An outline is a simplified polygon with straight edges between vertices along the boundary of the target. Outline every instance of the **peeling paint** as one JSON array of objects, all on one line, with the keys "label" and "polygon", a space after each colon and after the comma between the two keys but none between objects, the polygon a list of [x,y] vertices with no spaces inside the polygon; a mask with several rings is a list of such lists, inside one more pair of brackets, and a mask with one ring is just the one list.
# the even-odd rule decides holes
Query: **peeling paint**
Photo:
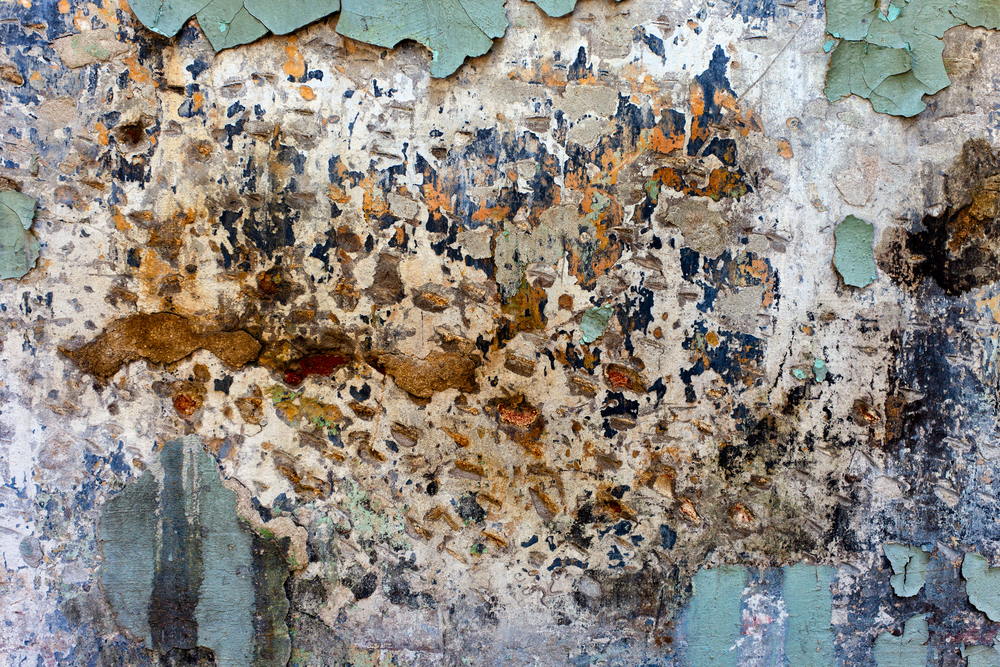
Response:
[{"label": "peeling paint", "polygon": [[845,284],[856,287],[865,287],[875,280],[875,271],[874,252],[872,246],[874,235],[874,226],[850,214],[835,228],[836,248],[833,261]]}]

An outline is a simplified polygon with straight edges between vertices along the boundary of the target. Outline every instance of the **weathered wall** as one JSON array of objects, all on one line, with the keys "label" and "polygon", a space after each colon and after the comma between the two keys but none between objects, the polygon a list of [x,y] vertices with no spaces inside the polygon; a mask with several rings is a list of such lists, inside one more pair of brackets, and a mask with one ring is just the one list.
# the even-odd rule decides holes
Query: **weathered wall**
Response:
[{"label": "weathered wall", "polygon": [[[446,79],[431,79],[428,51],[410,42],[390,51],[338,35],[336,15],[294,33],[215,53],[194,20],[173,40],[146,31],[123,2],[0,2],[0,186],[37,199],[38,266],[0,284],[0,531],[0,652],[7,664],[576,665],[991,665],[1000,612],[997,512],[1000,157],[993,152],[1000,34],[960,25],[945,33],[943,61],[952,82],[910,120],[879,113],[857,96],[832,104],[824,94],[826,21],[823,3],[582,1],[567,18],[549,18],[533,4],[510,0],[506,36]],[[874,225],[875,282],[854,288],[834,268],[835,229],[849,214]],[[837,268],[866,283],[864,226],[837,235]]]}]

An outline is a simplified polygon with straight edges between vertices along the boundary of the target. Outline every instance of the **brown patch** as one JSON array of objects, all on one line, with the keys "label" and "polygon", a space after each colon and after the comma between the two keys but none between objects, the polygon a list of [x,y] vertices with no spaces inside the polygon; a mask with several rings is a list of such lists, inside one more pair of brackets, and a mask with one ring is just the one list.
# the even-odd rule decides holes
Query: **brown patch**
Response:
[{"label": "brown patch", "polygon": [[645,383],[642,377],[635,371],[625,366],[617,364],[608,364],[605,368],[605,377],[608,385],[615,389],[626,389],[634,393],[645,393]]},{"label": "brown patch", "polygon": [[572,311],[574,306],[574,300],[572,296],[567,294],[559,295],[558,302],[558,307],[562,310]]},{"label": "brown patch", "polygon": [[451,295],[449,290],[441,286],[428,283],[414,290],[412,297],[414,305],[423,310],[430,312],[441,312],[447,309],[451,305],[452,301]]},{"label": "brown patch", "polygon": [[468,392],[477,391],[475,372],[480,362],[464,354],[434,351],[424,359],[416,359],[399,353],[373,352],[367,356],[368,363],[377,370],[392,377],[398,387],[417,397],[429,398],[438,392],[452,388]]},{"label": "brown patch", "polygon": [[500,428],[510,439],[519,444],[536,457],[542,454],[540,445],[537,441],[545,427],[546,421],[537,407],[530,404],[521,395],[517,395],[502,399],[493,399],[488,407],[496,414]]},{"label": "brown patch", "polygon": [[274,451],[271,456],[276,469],[290,481],[295,491],[306,502],[325,498],[329,492],[329,483],[301,469],[290,455],[280,451]]},{"label": "brown patch", "polygon": [[232,369],[239,369],[257,358],[261,346],[252,336],[244,331],[202,333],[197,331],[189,319],[169,313],[138,314],[117,320],[95,339],[77,350],[59,349],[63,353],[74,361],[82,371],[94,376],[103,382],[109,379],[124,365],[143,358],[153,364],[175,363],[202,348],[210,351]]},{"label": "brown patch", "polygon": [[243,420],[249,424],[260,425],[264,416],[262,406],[262,390],[256,385],[251,385],[251,395],[247,397],[242,397],[236,400],[235,402]]},{"label": "brown patch", "polygon": [[367,291],[368,295],[375,304],[382,306],[396,304],[403,300],[405,294],[398,266],[401,258],[390,254],[384,253],[379,256],[372,285]]}]

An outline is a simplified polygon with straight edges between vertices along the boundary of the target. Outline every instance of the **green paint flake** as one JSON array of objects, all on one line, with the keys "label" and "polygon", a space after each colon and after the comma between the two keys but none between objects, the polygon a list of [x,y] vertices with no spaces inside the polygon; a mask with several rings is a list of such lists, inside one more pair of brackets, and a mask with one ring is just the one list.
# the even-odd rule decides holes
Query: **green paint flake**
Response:
[{"label": "green paint flake", "polygon": [[966,581],[966,589],[970,602],[973,607],[986,614],[991,621],[1000,621],[1000,568],[990,568],[988,562],[983,556],[968,552],[963,559],[962,574]]},{"label": "green paint flake", "polygon": [[575,7],[577,0],[529,0],[537,5],[550,17],[561,17],[571,13]]},{"label": "green paint flake", "polygon": [[831,567],[810,565],[799,563],[785,569],[782,596],[788,611],[788,622],[785,643],[785,654],[788,664],[798,667],[831,667],[837,664],[833,651],[834,631],[831,622],[832,598],[829,586],[835,570]]},{"label": "green paint flake", "polygon": [[744,567],[724,566],[719,568],[699,570],[692,579],[692,596],[686,622],[688,642],[686,664],[701,667],[738,667],[738,653],[732,650],[738,639],[741,626],[740,602],[747,575]]},{"label": "green paint flake", "polygon": [[902,635],[898,637],[887,631],[880,634],[875,641],[875,660],[878,667],[922,667],[927,664],[927,644],[929,637],[928,625],[924,614],[919,614],[906,621]]},{"label": "green paint flake", "polygon": [[968,645],[963,645],[961,651],[961,656],[967,658],[967,667],[1000,667],[1000,654],[995,643],[994,646]]},{"label": "green paint flake", "polygon": [[503,37],[508,25],[503,0],[344,0],[337,29],[344,36],[364,42],[390,48],[404,40],[410,39],[422,44],[431,51],[432,57],[430,72],[432,77],[445,77],[456,71],[466,58],[483,55],[491,48],[494,39]]},{"label": "green paint flake", "polygon": [[592,307],[586,310],[583,314],[581,322],[582,340],[586,343],[592,343],[598,339],[603,333],[613,312],[613,308],[609,306],[604,307]]},{"label": "green paint flake", "polygon": [[824,43],[823,50],[827,53],[829,53],[835,45],[837,43],[833,40],[829,40]]},{"label": "green paint flake", "polygon": [[918,593],[925,583],[930,554],[918,547],[908,546],[896,543],[885,543],[883,547],[883,551],[891,566],[894,574],[890,578],[890,583],[897,597],[913,597]]},{"label": "green paint flake", "polygon": [[820,359],[814,360],[813,369],[815,380],[817,382],[823,382],[827,377],[829,369],[826,363]]},{"label": "green paint flake", "polygon": [[[221,483],[214,458],[205,453],[196,435],[166,442],[156,462],[135,482],[128,485],[102,507],[97,536],[103,558],[100,574],[101,586],[119,626],[134,638],[145,641],[148,648],[156,648],[150,610],[153,603],[169,584],[159,579],[165,566],[164,554],[186,554],[196,597],[193,618],[197,628],[196,645],[211,649],[219,667],[274,666],[286,664],[290,647],[284,619],[288,606],[283,587],[288,571],[275,544],[264,544],[255,549],[255,538],[237,513],[236,494]],[[165,516],[180,507],[191,529],[184,539],[164,529]],[[183,490],[166,485],[167,477],[183,480]]]},{"label": "green paint flake", "polygon": [[279,3],[272,0],[244,0],[243,4],[248,12],[273,33],[281,35],[290,33],[299,28],[338,11],[340,7],[340,0],[283,0]]},{"label": "green paint flake", "polygon": [[26,195],[13,191],[2,191],[0,195],[0,279],[20,278],[27,274],[35,265],[39,255],[40,247],[39,242],[30,230],[34,216],[36,200]]},{"label": "green paint flake", "polygon": [[793,376],[800,380],[805,380],[808,376],[805,370],[799,369],[793,369],[792,372]]},{"label": "green paint flake", "polygon": [[[427,47],[432,53],[431,77],[445,77],[455,72],[467,57],[481,56],[488,52],[494,40],[503,37],[508,26],[504,0],[342,0],[181,0],[133,0],[130,5],[137,18],[148,28],[167,37],[175,36],[191,16],[197,16],[199,24],[215,50],[219,51],[255,41],[268,33],[286,34],[340,10],[337,33],[367,43],[390,48],[405,40],[413,40]],[[571,12],[574,2],[565,0],[539,0],[553,8],[567,4]]]},{"label": "green paint flake", "polygon": [[827,5],[827,33],[842,40],[833,50],[827,74],[826,94],[831,103],[851,94],[869,99],[877,112],[908,117],[918,115],[926,106],[921,97],[939,92],[950,84],[943,61],[943,35],[948,29],[965,24],[973,27],[1000,28],[1000,5],[994,0],[960,0],[949,2],[945,0],[892,0],[883,16],[873,0],[828,0]]},{"label": "green paint flake", "polygon": [[834,233],[836,244],[834,258],[834,264],[846,284],[857,287],[865,287],[875,280],[875,266],[873,251],[874,226],[850,214],[837,227]]},{"label": "green paint flake", "polygon": [[387,545],[394,550],[407,550],[413,548],[413,544],[405,535],[405,510],[398,508],[385,508],[380,506],[380,501],[367,495],[355,481],[349,479],[344,482],[343,489],[347,498],[346,506],[342,508],[349,515],[355,536],[363,544],[371,544],[378,543]]}]

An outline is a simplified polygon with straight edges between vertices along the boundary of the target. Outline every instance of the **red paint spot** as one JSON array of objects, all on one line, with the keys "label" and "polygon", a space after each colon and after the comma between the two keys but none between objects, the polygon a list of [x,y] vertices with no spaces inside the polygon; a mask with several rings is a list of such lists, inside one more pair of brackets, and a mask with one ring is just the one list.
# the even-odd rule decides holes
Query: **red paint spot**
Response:
[{"label": "red paint spot", "polygon": [[506,422],[520,427],[524,427],[528,426],[534,422],[538,415],[538,410],[529,406],[522,406],[518,408],[512,408],[499,404],[498,409],[501,419]]},{"label": "red paint spot", "polygon": [[314,375],[330,376],[338,367],[349,363],[350,359],[346,356],[337,354],[317,354],[304,357],[292,363],[284,375],[285,382],[290,385],[299,385],[307,376]]},{"label": "red paint spot", "polygon": [[607,371],[607,377],[610,384],[615,387],[629,387],[630,383],[630,379],[628,375],[614,368],[609,368]]}]

